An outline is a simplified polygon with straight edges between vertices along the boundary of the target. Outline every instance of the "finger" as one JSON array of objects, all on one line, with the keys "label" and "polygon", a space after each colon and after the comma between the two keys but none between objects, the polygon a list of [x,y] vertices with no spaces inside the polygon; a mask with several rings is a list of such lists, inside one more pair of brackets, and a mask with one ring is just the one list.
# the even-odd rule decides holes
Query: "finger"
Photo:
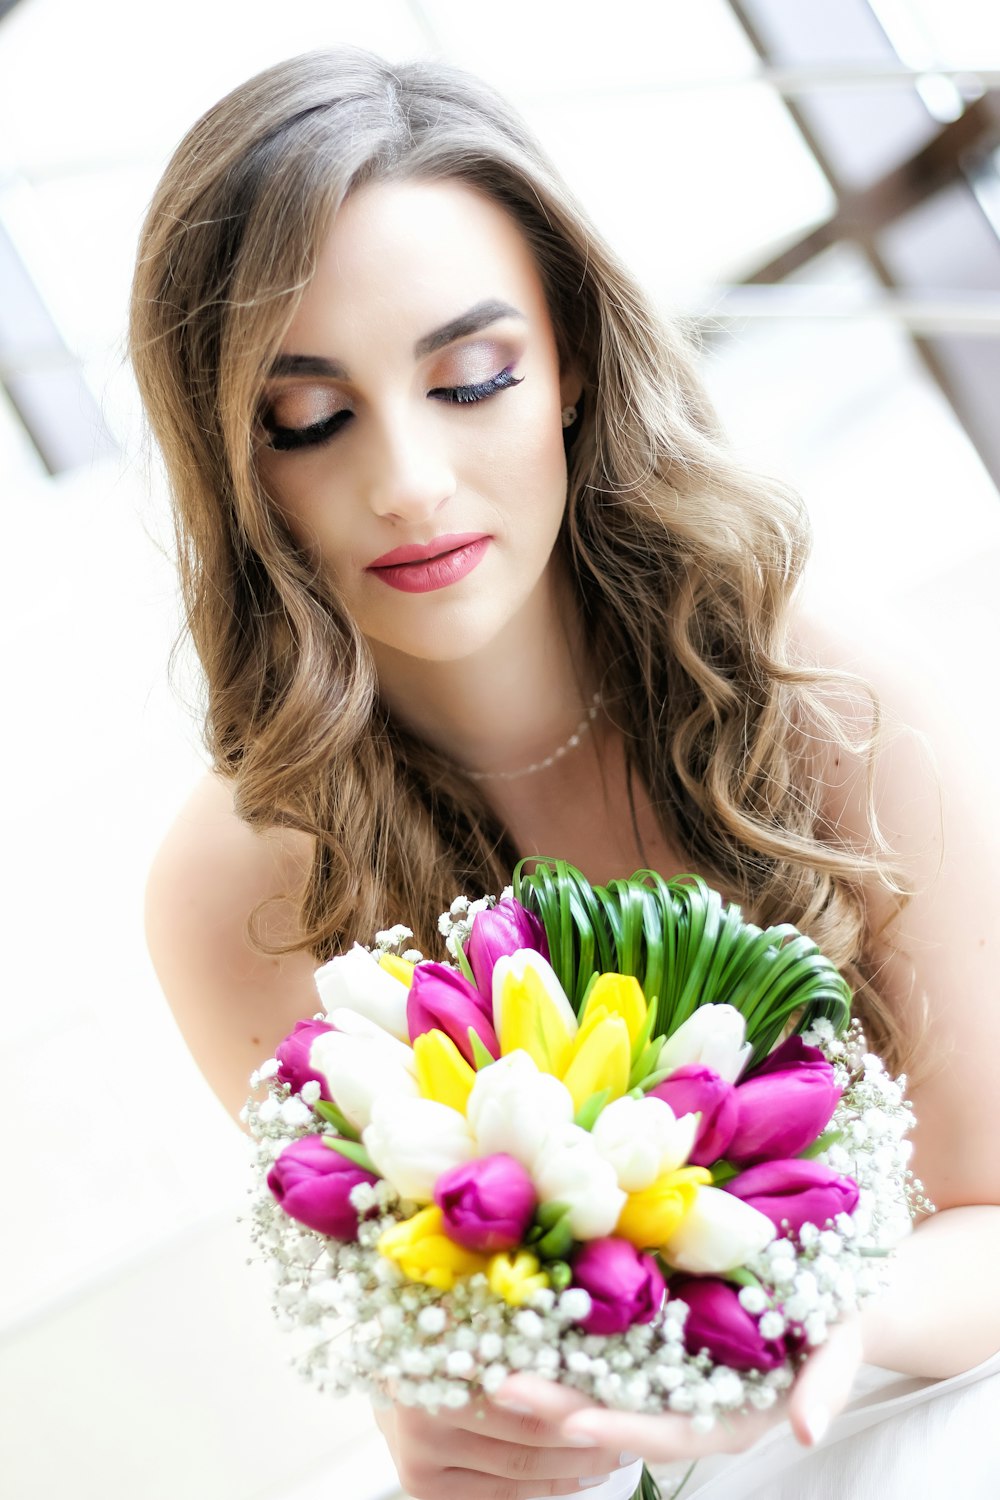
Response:
[{"label": "finger", "polygon": [[559,1424],[574,1412],[585,1408],[592,1404],[583,1394],[556,1382],[525,1374],[518,1374],[507,1379],[492,1398],[493,1404],[504,1411],[524,1415],[532,1415],[550,1423]]},{"label": "finger", "polygon": [[[579,1480],[598,1473],[605,1475],[635,1461],[635,1455],[599,1446],[529,1446],[455,1431],[449,1442],[446,1458],[447,1465],[483,1473],[518,1482]],[[423,1455],[428,1462],[441,1462],[442,1454],[439,1444],[435,1451]]]},{"label": "finger", "polygon": [[[393,1408],[410,1435],[424,1440],[439,1452],[442,1441],[452,1442],[456,1433],[468,1433],[526,1446],[551,1447],[560,1445],[558,1428],[562,1415],[568,1415],[576,1406],[568,1406],[554,1421],[542,1413],[536,1414],[527,1403],[502,1406],[478,1396],[460,1408],[448,1409],[431,1414],[420,1408],[399,1406]],[[442,1438],[442,1431],[448,1431],[448,1437]]]},{"label": "finger", "polygon": [[669,1413],[646,1415],[614,1411],[599,1407],[589,1407],[569,1417],[559,1429],[559,1441],[576,1444],[589,1442],[604,1449],[618,1449],[642,1456],[647,1463],[668,1462],[685,1459],[692,1460],[718,1453],[740,1452],[755,1442],[775,1421],[775,1410],[721,1417],[707,1433],[697,1432],[688,1416]]},{"label": "finger", "polygon": [[836,1326],[822,1345],[812,1353],[803,1366],[792,1389],[789,1406],[789,1416],[796,1439],[805,1446],[813,1446],[822,1440],[832,1419],[847,1403],[862,1356],[860,1320],[851,1318]]},{"label": "finger", "polygon": [[504,1479],[470,1470],[456,1468],[435,1471],[426,1475],[415,1474],[406,1485],[407,1493],[415,1500],[538,1500],[542,1497],[576,1495],[590,1487],[604,1482],[608,1476],[595,1474],[582,1479],[518,1481]]}]

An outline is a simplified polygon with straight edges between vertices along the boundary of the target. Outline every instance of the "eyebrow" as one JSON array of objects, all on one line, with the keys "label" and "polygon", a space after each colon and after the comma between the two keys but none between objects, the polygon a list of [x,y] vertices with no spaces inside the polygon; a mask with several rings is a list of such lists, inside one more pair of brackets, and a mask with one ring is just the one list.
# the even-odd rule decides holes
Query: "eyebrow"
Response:
[{"label": "eyebrow", "polygon": [[524,314],[509,304],[495,299],[488,299],[481,302],[418,340],[414,346],[415,358],[421,358],[432,353],[458,339],[478,332],[504,318],[524,319]]},{"label": "eyebrow", "polygon": [[[513,306],[498,299],[486,299],[417,340],[414,346],[414,356],[418,359],[435,352],[460,338],[476,333],[504,318],[524,319],[525,315]],[[279,354],[271,364],[269,377],[292,376],[315,376],[323,378],[349,380],[348,371],[341,363],[316,355]]]}]

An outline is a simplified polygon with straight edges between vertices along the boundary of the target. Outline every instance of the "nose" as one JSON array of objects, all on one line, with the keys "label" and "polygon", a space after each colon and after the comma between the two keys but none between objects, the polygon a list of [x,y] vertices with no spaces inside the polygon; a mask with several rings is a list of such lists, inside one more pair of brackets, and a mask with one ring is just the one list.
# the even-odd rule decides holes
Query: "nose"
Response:
[{"label": "nose", "polygon": [[377,439],[369,486],[369,503],[376,514],[386,519],[412,522],[428,519],[455,491],[455,476],[439,434],[433,432],[433,421],[410,414],[404,415],[397,412],[382,423]]}]

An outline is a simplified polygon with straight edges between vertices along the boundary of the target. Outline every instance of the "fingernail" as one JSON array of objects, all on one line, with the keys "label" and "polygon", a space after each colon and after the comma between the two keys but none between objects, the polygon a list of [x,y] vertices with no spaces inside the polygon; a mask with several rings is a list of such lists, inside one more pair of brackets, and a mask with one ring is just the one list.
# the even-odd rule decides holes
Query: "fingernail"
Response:
[{"label": "fingernail", "polygon": [[640,1454],[625,1450],[619,1456],[619,1463],[620,1467],[627,1467],[639,1461],[641,1457]]},{"label": "fingernail", "polygon": [[828,1430],[830,1419],[829,1413],[824,1407],[815,1407],[804,1415],[804,1424],[812,1445],[820,1443]]},{"label": "fingernail", "polygon": [[568,1446],[590,1447],[599,1445],[599,1438],[592,1433],[584,1429],[568,1429],[561,1434]]},{"label": "fingernail", "polygon": [[583,1477],[578,1480],[580,1488],[584,1488],[595,1487],[605,1483],[611,1476],[607,1474],[602,1475]]}]

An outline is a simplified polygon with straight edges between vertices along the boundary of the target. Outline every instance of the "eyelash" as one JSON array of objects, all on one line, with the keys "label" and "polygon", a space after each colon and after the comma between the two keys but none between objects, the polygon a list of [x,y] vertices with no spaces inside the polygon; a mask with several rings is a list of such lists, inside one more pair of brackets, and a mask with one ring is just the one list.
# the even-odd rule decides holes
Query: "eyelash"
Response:
[{"label": "eyelash", "polygon": [[[322,421],[303,428],[268,427],[265,419],[269,447],[278,451],[289,451],[305,447],[318,446],[328,441],[345,425],[346,419],[353,414],[348,411],[338,411]],[[479,402],[503,390],[520,384],[523,377],[515,377],[509,366],[488,380],[475,384],[434,388],[427,395],[452,404],[464,405]]]}]

